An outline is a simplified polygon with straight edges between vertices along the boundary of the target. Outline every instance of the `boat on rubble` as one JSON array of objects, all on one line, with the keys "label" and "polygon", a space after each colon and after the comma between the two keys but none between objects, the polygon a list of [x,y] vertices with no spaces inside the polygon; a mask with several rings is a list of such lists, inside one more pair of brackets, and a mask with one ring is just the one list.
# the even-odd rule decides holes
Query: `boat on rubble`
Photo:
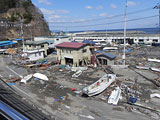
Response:
[{"label": "boat on rubble", "polygon": [[78,70],[77,72],[72,75],[72,77],[78,77],[82,74],[82,70]]},{"label": "boat on rubble", "polygon": [[149,70],[149,67],[143,66],[136,66],[137,69]]},{"label": "boat on rubble", "polygon": [[150,69],[153,71],[158,72],[160,72],[160,69],[158,68],[151,67]]},{"label": "boat on rubble", "polygon": [[47,76],[43,74],[39,73],[36,73],[32,76],[34,77],[42,80],[47,81],[49,80]]},{"label": "boat on rubble", "polygon": [[109,105],[110,104],[117,105],[120,98],[121,92],[121,91],[120,87],[116,87],[116,89],[112,91],[112,92],[108,100]]},{"label": "boat on rubble", "polygon": [[82,93],[89,96],[93,96],[99,94],[105,90],[114,80],[115,82],[116,75],[114,74],[106,74],[94,83],[90,85],[87,87],[83,88]]},{"label": "boat on rubble", "polygon": [[20,82],[22,83],[26,83],[25,84],[32,78],[33,74],[30,74],[28,75],[23,78],[22,78]]},{"label": "boat on rubble", "polygon": [[148,61],[153,62],[159,62],[160,64],[160,60],[158,59],[148,59]]}]

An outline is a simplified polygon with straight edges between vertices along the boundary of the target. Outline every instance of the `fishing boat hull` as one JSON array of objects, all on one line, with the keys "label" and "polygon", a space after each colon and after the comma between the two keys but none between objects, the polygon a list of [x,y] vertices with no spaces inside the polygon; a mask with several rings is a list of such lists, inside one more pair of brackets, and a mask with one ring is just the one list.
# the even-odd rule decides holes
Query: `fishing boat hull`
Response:
[{"label": "fishing boat hull", "polygon": [[159,68],[155,68],[151,67],[150,69],[153,71],[158,72],[160,72],[160,69]]},{"label": "fishing boat hull", "polygon": [[39,73],[36,73],[32,76],[42,80],[47,81],[49,80],[47,76],[43,74]]},{"label": "fishing boat hull", "polygon": [[115,81],[116,75],[114,74],[107,74],[105,75],[97,81],[89,86],[84,88],[83,88],[82,92],[84,93],[82,94],[85,94],[89,96],[93,96],[101,93],[114,81]]}]

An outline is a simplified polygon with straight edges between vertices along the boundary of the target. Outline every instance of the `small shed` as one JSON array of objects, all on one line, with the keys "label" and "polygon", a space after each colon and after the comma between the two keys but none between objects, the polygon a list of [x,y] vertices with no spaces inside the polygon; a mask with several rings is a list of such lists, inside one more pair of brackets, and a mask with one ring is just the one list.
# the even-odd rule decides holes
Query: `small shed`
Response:
[{"label": "small shed", "polygon": [[99,61],[100,64],[105,65],[114,65],[114,61],[116,57],[115,55],[108,53],[101,53],[103,54],[98,54],[96,57]]}]

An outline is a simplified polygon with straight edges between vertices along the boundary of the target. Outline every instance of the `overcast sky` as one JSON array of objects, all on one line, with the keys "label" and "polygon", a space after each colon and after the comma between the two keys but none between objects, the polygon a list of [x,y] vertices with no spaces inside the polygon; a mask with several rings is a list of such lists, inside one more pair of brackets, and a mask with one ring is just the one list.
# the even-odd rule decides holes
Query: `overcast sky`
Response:
[{"label": "overcast sky", "polygon": [[[119,29],[123,28],[123,16],[125,8],[125,4],[126,0],[32,0],[33,3],[41,10],[50,26],[50,29],[55,30],[62,30],[66,31],[73,30],[77,30],[108,29]],[[127,20],[137,19],[142,18],[158,15],[158,11],[157,9],[153,9],[153,7],[157,5],[157,4],[160,0],[128,0],[127,6]],[[131,22],[127,22],[127,28],[140,28],[157,27],[158,23],[158,16],[156,17],[157,16],[149,18],[133,21]],[[114,16],[119,15],[116,17]]]}]

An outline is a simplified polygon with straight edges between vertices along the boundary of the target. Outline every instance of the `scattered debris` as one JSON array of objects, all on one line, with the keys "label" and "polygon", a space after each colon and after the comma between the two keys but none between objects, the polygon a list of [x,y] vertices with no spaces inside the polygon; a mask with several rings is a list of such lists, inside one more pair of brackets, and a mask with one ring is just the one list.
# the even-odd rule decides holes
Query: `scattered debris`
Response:
[{"label": "scattered debris", "polygon": [[94,120],[95,118],[93,116],[89,115],[88,116],[79,114],[80,117],[82,117]]}]

